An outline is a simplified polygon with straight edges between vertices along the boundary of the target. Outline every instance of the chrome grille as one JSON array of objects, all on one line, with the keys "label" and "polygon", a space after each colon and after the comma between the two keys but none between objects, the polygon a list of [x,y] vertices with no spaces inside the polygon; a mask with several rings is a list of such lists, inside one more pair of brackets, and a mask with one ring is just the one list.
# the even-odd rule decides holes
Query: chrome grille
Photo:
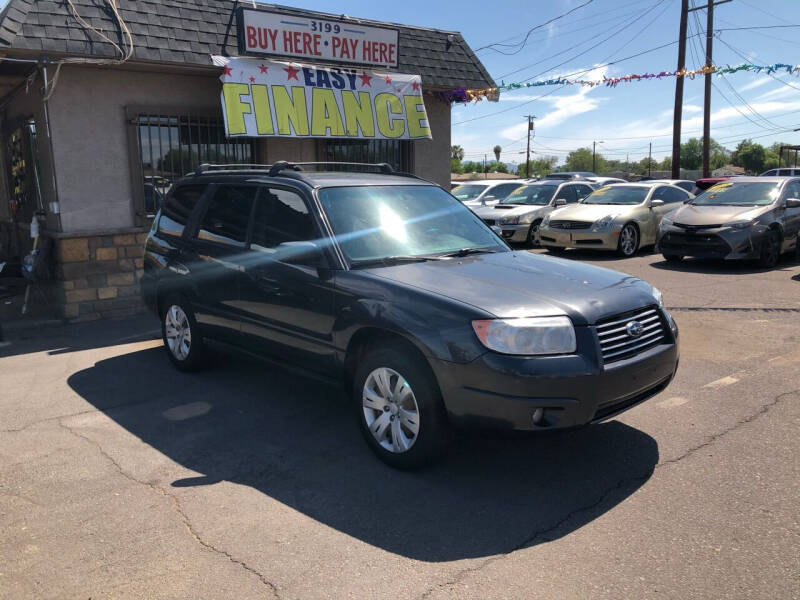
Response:
[{"label": "chrome grille", "polygon": [[[634,356],[663,342],[666,337],[666,328],[662,318],[656,307],[652,306],[609,317],[601,321],[596,325],[596,329],[601,348],[603,358],[605,363],[613,362]],[[638,322],[642,325],[641,333],[636,337],[628,333],[628,324]]]},{"label": "chrome grille", "polygon": [[551,220],[549,224],[550,227],[556,229],[587,229],[592,227],[593,222],[574,221],[566,220]]}]

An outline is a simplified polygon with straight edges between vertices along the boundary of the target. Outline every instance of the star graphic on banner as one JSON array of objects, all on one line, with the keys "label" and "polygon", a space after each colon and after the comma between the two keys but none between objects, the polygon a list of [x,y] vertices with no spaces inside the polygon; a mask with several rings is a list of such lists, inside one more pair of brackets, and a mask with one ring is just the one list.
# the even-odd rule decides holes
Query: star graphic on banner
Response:
[{"label": "star graphic on banner", "polygon": [[413,83],[412,81],[412,88],[414,91],[418,91],[420,88],[420,86],[418,82],[414,81]]},{"label": "star graphic on banner", "polygon": [[363,73],[359,76],[361,79],[361,85],[364,86],[370,86],[371,88],[371,78],[373,77],[368,76],[365,72],[361,72]]},{"label": "star graphic on banner", "polygon": [[390,76],[388,75],[387,74],[384,80],[387,85],[392,83],[392,80]]},{"label": "star graphic on banner", "polygon": [[225,66],[224,69],[224,75],[227,76],[231,76],[232,74],[232,68],[229,66]]},{"label": "star graphic on banner", "polygon": [[284,68],[284,69],[287,73],[287,81],[291,79],[294,79],[299,81],[298,77],[299,69],[296,69],[290,66],[289,66]]},{"label": "star graphic on banner", "polygon": [[268,72],[268,67],[263,64],[262,63],[259,67],[261,73],[263,74]]},{"label": "star graphic on banner", "polygon": [[254,83],[256,79],[255,78],[254,76],[250,76],[249,79],[251,83]]}]

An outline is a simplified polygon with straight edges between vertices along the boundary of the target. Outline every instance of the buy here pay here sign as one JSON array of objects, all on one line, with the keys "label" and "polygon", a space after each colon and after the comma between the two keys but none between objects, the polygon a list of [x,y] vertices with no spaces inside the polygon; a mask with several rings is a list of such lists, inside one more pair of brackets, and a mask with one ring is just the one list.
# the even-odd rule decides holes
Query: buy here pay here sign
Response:
[{"label": "buy here pay here sign", "polygon": [[292,57],[329,62],[331,61],[357,64],[396,67],[398,63],[398,31],[394,29],[368,26],[352,21],[341,21],[297,16],[265,11],[240,8],[238,15],[239,53]]}]

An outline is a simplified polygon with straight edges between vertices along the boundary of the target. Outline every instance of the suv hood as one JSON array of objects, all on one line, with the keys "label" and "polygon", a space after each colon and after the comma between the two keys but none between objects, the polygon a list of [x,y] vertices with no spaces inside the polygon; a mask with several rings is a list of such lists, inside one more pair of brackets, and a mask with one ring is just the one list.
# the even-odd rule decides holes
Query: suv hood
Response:
[{"label": "suv hood", "polygon": [[575,325],[590,325],[600,318],[636,309],[656,303],[649,284],[637,278],[611,270],[568,260],[532,254],[524,251],[492,253],[438,261],[432,261],[368,269],[362,271],[376,277],[415,287],[468,304],[498,318],[565,315],[570,317]]},{"label": "suv hood", "polygon": [[553,212],[550,216],[551,220],[568,220],[589,221],[594,222],[609,215],[615,215],[628,214],[641,207],[641,204],[633,205],[609,205],[605,204],[601,205],[589,204],[573,204],[572,206],[564,207]]},{"label": "suv hood", "polygon": [[773,207],[772,205],[755,207],[751,206],[697,206],[687,203],[669,215],[670,219],[681,224],[702,226],[726,224],[733,221],[754,219]]}]

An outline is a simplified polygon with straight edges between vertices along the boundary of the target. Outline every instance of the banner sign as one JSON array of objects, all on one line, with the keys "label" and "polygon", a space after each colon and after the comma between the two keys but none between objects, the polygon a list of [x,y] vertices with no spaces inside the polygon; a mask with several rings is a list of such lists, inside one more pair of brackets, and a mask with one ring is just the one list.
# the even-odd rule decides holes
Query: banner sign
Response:
[{"label": "banner sign", "polygon": [[432,138],[423,98],[420,76],[349,68],[325,67],[243,57],[212,56],[213,63],[223,68],[221,100],[227,137],[292,137],[382,139],[428,139]]},{"label": "banner sign", "polygon": [[303,58],[328,62],[340,62],[378,66],[398,66],[398,30],[364,25],[350,21],[336,21],[296,16],[273,12],[241,8],[237,11],[239,50],[241,54],[255,54]]}]

